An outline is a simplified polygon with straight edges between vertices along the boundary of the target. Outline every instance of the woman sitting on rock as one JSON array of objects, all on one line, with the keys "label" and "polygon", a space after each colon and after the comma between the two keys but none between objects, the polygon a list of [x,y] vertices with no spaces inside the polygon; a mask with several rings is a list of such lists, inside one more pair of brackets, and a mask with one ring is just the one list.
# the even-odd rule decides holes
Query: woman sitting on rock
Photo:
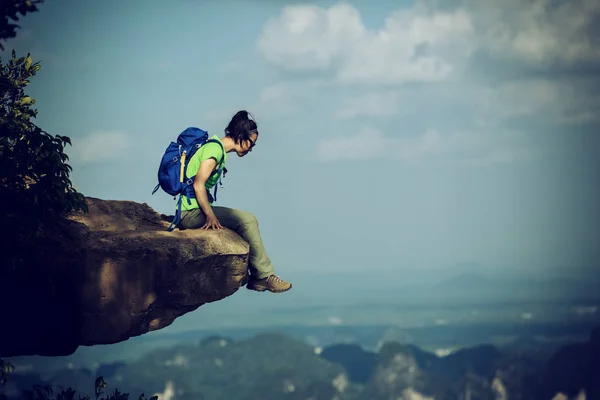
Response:
[{"label": "woman sitting on rock", "polygon": [[[247,111],[243,110],[236,113],[225,130],[225,136],[220,138],[216,135],[210,138],[220,142],[221,146],[214,141],[204,144],[192,157],[189,161],[186,172],[186,177],[191,178],[195,176],[193,185],[196,198],[182,197],[180,229],[221,229],[225,227],[233,230],[249,243],[250,251],[249,265],[251,274],[247,285],[248,289],[259,291],[268,291],[278,293],[287,291],[293,287],[291,283],[284,281],[274,274],[274,268],[265,250],[259,230],[256,217],[249,212],[221,206],[212,206],[213,199],[209,197],[208,189],[213,188],[218,182],[222,171],[227,160],[227,153],[236,152],[239,157],[243,157],[252,151],[258,140],[257,123],[252,119]],[[220,173],[214,173],[218,165]]]}]

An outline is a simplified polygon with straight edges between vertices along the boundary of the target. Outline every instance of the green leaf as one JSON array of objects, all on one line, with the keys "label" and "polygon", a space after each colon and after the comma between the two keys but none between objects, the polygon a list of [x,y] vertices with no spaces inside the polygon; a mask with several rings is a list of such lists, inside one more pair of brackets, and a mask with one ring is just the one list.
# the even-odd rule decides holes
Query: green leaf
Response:
[{"label": "green leaf", "polygon": [[[8,249],[3,255],[7,262],[3,265],[14,266],[27,262],[18,252],[29,240],[35,236],[44,219],[51,215],[59,217],[74,211],[89,212],[84,196],[73,188],[69,176],[73,168],[66,162],[70,159],[63,149],[72,142],[67,136],[51,135],[44,131],[31,120],[37,116],[38,111],[31,107],[36,101],[26,93],[25,88],[31,78],[39,68],[39,63],[34,63],[30,55],[18,58],[13,49],[11,59],[3,62],[0,57],[0,126],[2,133],[0,140],[0,196],[5,204],[9,205],[10,213],[0,214],[0,225],[5,226],[14,226],[14,235],[1,243],[4,249]],[[15,224],[13,220],[18,220],[20,224]],[[55,211],[49,215],[48,210]]]}]

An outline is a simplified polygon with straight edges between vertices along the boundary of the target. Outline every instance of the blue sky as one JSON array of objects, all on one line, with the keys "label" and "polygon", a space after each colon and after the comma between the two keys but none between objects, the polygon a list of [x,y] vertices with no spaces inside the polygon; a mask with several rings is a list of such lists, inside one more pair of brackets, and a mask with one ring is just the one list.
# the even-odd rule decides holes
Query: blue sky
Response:
[{"label": "blue sky", "polygon": [[599,160],[600,52],[597,24],[600,6],[591,0],[565,2],[533,1],[371,2],[199,1],[49,1],[23,20],[18,38],[8,41],[3,59],[13,47],[21,55],[29,51],[43,67],[29,89],[39,111],[38,124],[48,132],[71,136],[74,146],[69,149],[75,186],[87,196],[145,202],[161,213],[172,213],[173,199],[160,191],[152,197],[159,160],[168,143],[187,126],[197,126],[220,135],[236,110],[249,109],[258,121],[261,139],[254,152],[243,160],[230,156],[229,173],[218,196],[219,204],[250,210],[257,215],[269,253],[282,277],[374,271],[384,278],[401,280],[414,270],[448,274],[458,265],[476,265],[481,271],[570,272],[599,267],[600,193],[597,178]]}]

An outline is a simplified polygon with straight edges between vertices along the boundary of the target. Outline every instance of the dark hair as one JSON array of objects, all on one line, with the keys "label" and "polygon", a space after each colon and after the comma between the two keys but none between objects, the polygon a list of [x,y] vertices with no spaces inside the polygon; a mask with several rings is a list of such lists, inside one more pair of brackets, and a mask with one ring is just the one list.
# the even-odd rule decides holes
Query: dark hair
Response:
[{"label": "dark hair", "polygon": [[258,135],[257,125],[253,118],[249,112],[245,110],[241,110],[236,113],[232,118],[228,125],[224,131],[226,136],[230,137],[234,139],[235,143],[239,143],[250,140],[250,134],[255,133]]}]

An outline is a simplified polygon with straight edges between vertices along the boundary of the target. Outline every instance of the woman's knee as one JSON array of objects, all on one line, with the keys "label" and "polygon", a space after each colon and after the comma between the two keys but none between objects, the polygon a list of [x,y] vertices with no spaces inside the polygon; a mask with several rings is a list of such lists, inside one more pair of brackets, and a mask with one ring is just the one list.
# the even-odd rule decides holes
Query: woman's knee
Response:
[{"label": "woman's knee", "polygon": [[237,219],[241,229],[250,228],[257,226],[258,226],[258,220],[257,220],[255,215],[250,212],[247,211],[237,210]]},{"label": "woman's knee", "polygon": [[250,227],[258,225],[258,221],[255,215],[249,212],[245,211],[240,211],[240,224],[247,227],[250,226]]}]

